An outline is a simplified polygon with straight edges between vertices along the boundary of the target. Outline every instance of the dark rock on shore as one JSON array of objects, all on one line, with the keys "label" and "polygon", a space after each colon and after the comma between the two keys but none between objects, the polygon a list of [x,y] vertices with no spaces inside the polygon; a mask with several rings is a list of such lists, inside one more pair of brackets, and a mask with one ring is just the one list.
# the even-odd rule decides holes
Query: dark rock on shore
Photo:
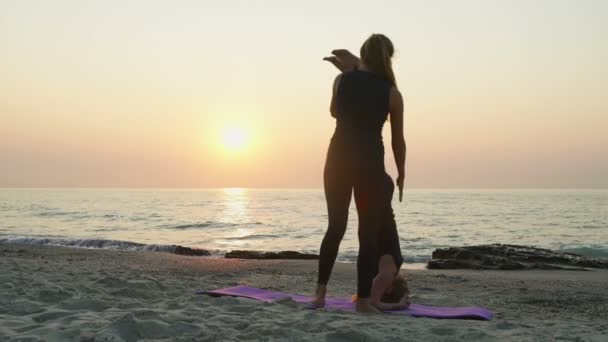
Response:
[{"label": "dark rock on shore", "polygon": [[317,259],[320,257],[315,254],[307,254],[294,251],[267,252],[239,250],[235,250],[229,252],[225,254],[225,258],[253,259],[304,259],[306,260]]},{"label": "dark rock on shore", "polygon": [[146,250],[151,251],[156,251],[172,253],[180,255],[193,256],[209,256],[212,254],[208,250],[186,247],[178,245],[162,245],[158,246],[154,245],[148,245]]},{"label": "dark rock on shore", "polygon": [[201,249],[195,248],[184,247],[179,245],[176,245],[174,251],[173,249],[173,253],[181,255],[198,256],[210,256],[211,254],[209,251]]},{"label": "dark rock on shore", "polygon": [[540,248],[524,246],[499,244],[444,248],[436,249],[432,255],[432,259],[427,264],[427,269],[469,269],[502,270],[548,269],[585,270],[589,268],[608,268],[608,260],[594,259],[571,253],[564,253]]}]

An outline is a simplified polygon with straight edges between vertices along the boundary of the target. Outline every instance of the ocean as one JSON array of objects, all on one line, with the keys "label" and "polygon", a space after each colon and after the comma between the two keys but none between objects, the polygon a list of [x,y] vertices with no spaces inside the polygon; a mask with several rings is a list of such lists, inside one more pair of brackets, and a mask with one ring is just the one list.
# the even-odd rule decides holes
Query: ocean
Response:
[{"label": "ocean", "polygon": [[[227,251],[239,249],[270,251],[289,250],[311,253],[317,253],[327,225],[327,212],[322,189],[254,189],[238,188],[216,189],[121,189],[0,189],[0,243],[51,244],[79,247],[117,249],[159,249],[172,244],[207,249],[219,256]],[[497,243],[529,245],[608,259],[608,190],[479,190],[407,189],[402,204],[394,197],[393,204],[405,263],[426,263],[434,249],[443,247]],[[348,228],[340,248],[339,261],[355,261],[357,254],[357,215],[352,200]]]}]

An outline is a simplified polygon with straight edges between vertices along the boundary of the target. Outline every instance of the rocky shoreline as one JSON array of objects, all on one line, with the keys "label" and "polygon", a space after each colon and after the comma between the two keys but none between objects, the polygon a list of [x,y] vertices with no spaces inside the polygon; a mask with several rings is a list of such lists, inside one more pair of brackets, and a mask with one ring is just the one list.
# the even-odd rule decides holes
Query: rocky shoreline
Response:
[{"label": "rocky shoreline", "polygon": [[550,270],[554,269],[569,270],[587,270],[591,268],[608,268],[608,260],[595,259],[571,253],[559,252],[547,249],[525,246],[501,244],[443,248],[437,249],[432,253],[432,258],[427,264],[428,269],[467,269],[490,270],[513,270],[536,269]]},{"label": "rocky shoreline", "polygon": [[234,250],[226,253],[224,257],[229,259],[233,258],[238,259],[257,259],[270,260],[274,259],[293,260],[315,260],[320,257],[316,254],[312,254],[302,253],[295,251],[264,252],[259,251],[239,250]]},{"label": "rocky shoreline", "polygon": [[[608,269],[608,260],[588,257],[572,253],[555,251],[538,247],[504,244],[488,244],[484,245],[438,248],[432,253],[432,257],[426,264],[427,269],[461,269],[484,270],[525,270],[530,269],[553,270],[571,270]],[[127,241],[109,240],[75,240],[67,247],[78,247],[99,249],[120,247],[127,249],[161,252],[187,256],[212,256],[218,253],[206,249],[194,248],[177,245],[149,245]],[[267,251],[245,250],[235,250],[224,253],[221,257],[229,259],[276,260],[318,260],[319,254],[304,253],[296,251]],[[47,244],[60,245],[56,240],[48,239],[48,241],[39,240],[37,244]],[[0,239],[0,244],[10,243]]]},{"label": "rocky shoreline", "polygon": [[[463,269],[486,270],[520,270],[531,269],[554,270],[588,270],[594,268],[608,269],[608,260],[595,259],[571,253],[561,252],[535,247],[504,244],[489,244],[483,245],[442,248],[436,249],[432,255],[432,259],[427,262],[427,269]],[[269,260],[274,259],[305,260],[318,259],[318,254],[309,254],[292,251],[266,252],[261,251],[235,250],[225,254],[224,258],[251,259]]]}]

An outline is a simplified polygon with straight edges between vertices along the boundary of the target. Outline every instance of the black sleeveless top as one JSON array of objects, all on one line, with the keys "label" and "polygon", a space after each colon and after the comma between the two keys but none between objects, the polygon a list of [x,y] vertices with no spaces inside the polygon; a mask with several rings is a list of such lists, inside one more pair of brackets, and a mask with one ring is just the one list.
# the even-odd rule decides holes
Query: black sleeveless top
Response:
[{"label": "black sleeveless top", "polygon": [[337,112],[336,127],[331,144],[358,166],[365,165],[372,167],[381,167],[384,171],[384,148],[382,140],[382,129],[389,113],[389,100],[391,85],[387,80],[369,71],[353,70],[342,74],[336,93],[336,108]]}]

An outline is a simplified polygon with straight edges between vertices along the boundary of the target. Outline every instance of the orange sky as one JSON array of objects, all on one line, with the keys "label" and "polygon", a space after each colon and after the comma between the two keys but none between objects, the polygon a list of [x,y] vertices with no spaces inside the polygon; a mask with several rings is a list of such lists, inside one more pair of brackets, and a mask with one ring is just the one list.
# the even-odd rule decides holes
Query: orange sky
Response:
[{"label": "orange sky", "polygon": [[[335,47],[356,50],[370,33],[382,32],[392,39],[398,51],[394,63],[397,80],[406,100],[406,138],[408,145],[407,187],[608,187],[608,44],[608,1],[379,1],[372,12],[364,2],[206,1],[0,1],[0,121],[0,187],[78,186],[149,187],[321,187],[325,151],[335,123],[328,112],[331,83],[337,72],[320,59]],[[235,128],[243,133],[243,146],[229,146],[226,135]],[[395,175],[388,128],[385,132],[388,171]]]}]

